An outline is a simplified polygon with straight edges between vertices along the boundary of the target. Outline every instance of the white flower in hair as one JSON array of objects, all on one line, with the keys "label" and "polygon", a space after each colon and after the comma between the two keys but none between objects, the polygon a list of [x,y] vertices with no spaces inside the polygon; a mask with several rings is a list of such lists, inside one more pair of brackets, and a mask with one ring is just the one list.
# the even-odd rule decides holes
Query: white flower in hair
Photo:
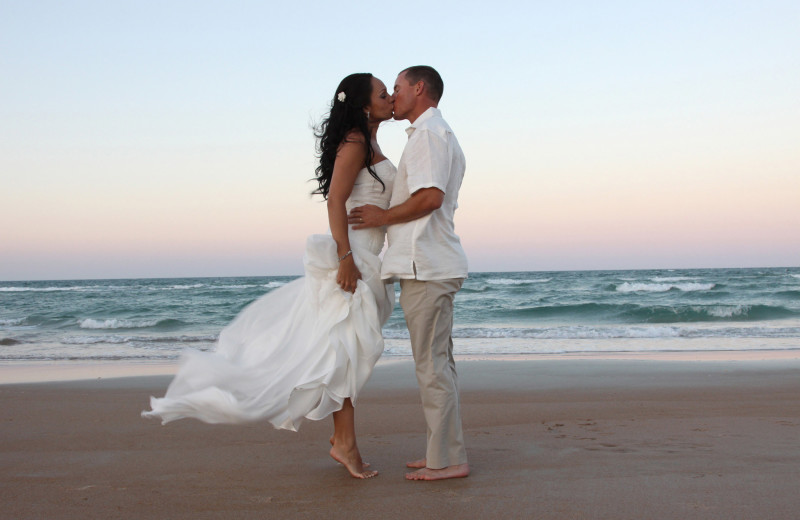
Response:
[{"label": "white flower in hair", "polygon": [[338,101],[343,102],[345,101],[346,97],[346,95],[344,91],[340,92],[339,92],[337,96]]}]

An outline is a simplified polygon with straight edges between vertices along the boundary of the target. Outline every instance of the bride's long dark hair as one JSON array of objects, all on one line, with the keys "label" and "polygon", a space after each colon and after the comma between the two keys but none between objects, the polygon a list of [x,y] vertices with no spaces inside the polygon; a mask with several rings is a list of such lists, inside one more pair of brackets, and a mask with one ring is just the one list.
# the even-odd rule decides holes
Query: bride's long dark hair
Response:
[{"label": "bride's long dark hair", "polygon": [[329,192],[335,160],[339,147],[346,139],[348,134],[354,130],[364,136],[365,158],[364,165],[368,170],[371,176],[378,180],[385,189],[385,185],[378,176],[372,166],[374,154],[371,144],[371,138],[367,117],[364,108],[370,104],[372,93],[372,74],[366,73],[356,73],[348,76],[342,80],[337,88],[331,103],[331,109],[328,115],[315,130],[315,136],[318,140],[316,146],[320,165],[315,170],[315,179],[319,185],[311,194],[321,194],[326,200]]}]

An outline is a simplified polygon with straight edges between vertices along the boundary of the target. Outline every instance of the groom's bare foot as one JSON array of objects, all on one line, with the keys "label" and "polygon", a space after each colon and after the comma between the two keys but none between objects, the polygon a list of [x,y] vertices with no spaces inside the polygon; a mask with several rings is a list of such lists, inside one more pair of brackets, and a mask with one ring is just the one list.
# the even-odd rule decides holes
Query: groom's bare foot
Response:
[{"label": "groom's bare foot", "polygon": [[354,478],[367,479],[375,476],[379,473],[373,470],[366,470],[368,464],[364,464],[357,448],[350,450],[342,450],[335,445],[330,449],[330,454],[332,458],[344,466]]},{"label": "groom's bare foot", "polygon": [[418,460],[406,463],[406,467],[418,469],[425,468],[427,464],[426,463],[426,458],[423,458]]},{"label": "groom's bare foot", "polygon": [[405,475],[405,478],[409,480],[427,480],[425,481],[458,478],[463,478],[468,476],[470,472],[468,464],[455,465],[440,469],[423,468]]}]

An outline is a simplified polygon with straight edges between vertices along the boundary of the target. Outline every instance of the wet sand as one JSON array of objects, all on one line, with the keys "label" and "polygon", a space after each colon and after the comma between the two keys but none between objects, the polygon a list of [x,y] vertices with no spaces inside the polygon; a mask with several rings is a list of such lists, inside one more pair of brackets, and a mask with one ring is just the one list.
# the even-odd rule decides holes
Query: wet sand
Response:
[{"label": "wet sand", "polygon": [[171,376],[146,376],[0,385],[2,424],[0,431],[0,518],[151,519],[377,518],[714,519],[795,519],[800,508],[800,359],[678,361],[659,359],[602,359],[459,360],[465,435],[472,472],[470,478],[436,482],[405,482],[404,462],[423,455],[425,426],[410,360],[387,362],[377,367],[356,409],[360,449],[380,475],[366,482],[353,479],[326,454],[332,421],[306,422],[298,433],[274,430],[267,422],[240,426],[207,425],[190,419],[166,425],[139,417],[151,394],[162,396]]}]

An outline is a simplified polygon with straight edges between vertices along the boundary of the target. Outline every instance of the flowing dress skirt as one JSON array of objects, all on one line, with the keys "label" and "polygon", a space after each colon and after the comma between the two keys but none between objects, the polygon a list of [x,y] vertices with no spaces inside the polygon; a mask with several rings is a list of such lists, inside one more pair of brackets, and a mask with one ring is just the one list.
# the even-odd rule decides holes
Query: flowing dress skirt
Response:
[{"label": "flowing dress skirt", "polygon": [[151,411],[143,412],[144,417],[159,417],[163,423],[183,418],[194,418],[209,423],[240,423],[267,419],[277,428],[296,430],[304,419],[319,420],[340,409],[347,397],[356,405],[358,395],[383,351],[382,327],[391,313],[394,302],[394,286],[381,281],[379,252],[383,239],[382,231],[364,229],[363,240],[352,240],[354,260],[362,275],[354,294],[342,291],[336,282],[338,263],[335,241],[328,235],[313,235],[308,238],[304,260],[305,276],[262,296],[243,310],[220,334],[216,350],[212,352],[190,351],[183,356],[180,369],[163,398],[151,398]]}]

